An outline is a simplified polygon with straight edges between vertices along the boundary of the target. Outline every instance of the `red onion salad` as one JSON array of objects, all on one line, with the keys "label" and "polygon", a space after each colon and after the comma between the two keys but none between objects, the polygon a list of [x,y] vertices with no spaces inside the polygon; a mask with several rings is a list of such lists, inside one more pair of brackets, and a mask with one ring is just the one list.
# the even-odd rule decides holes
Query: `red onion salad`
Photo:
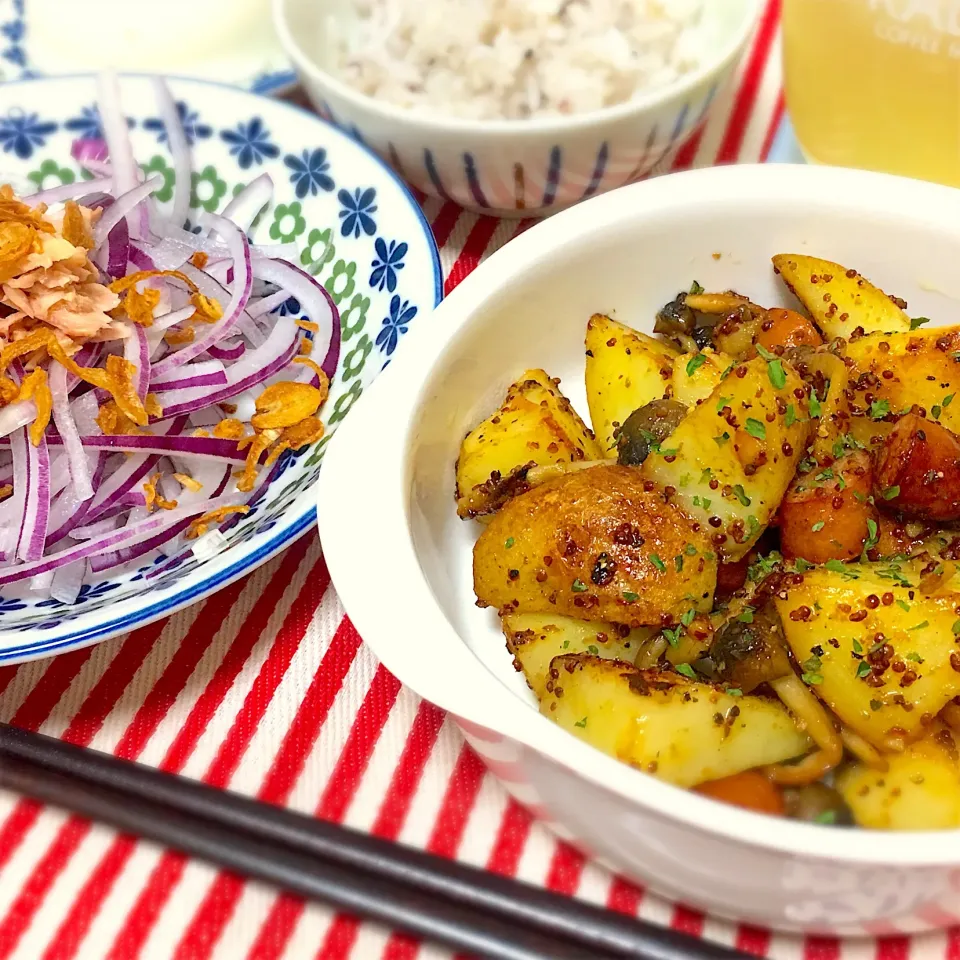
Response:
[{"label": "red onion salad", "polygon": [[[99,177],[17,199],[9,187],[0,187],[0,586],[16,582],[65,603],[74,603],[85,581],[152,559],[171,558],[190,548],[202,553],[196,539],[236,521],[268,488],[282,454],[317,441],[324,431],[319,416],[339,355],[339,317],[326,291],[310,276],[288,262],[298,252],[291,246],[256,246],[246,236],[255,217],[272,198],[273,185],[267,174],[256,178],[218,216],[202,215],[199,236],[181,227],[189,204],[191,154],[173,99],[162,79],[154,85],[177,175],[172,203],[163,210],[153,198],[162,181],[143,178],[135,161],[115,78],[101,79],[99,104],[105,141],[77,141],[73,155]],[[274,313],[291,296],[299,300],[305,320]]]}]

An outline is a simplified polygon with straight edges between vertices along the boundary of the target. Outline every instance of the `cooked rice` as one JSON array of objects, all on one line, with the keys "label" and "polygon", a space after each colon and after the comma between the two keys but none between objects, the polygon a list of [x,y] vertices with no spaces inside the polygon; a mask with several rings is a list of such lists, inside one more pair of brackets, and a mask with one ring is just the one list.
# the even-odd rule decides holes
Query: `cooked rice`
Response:
[{"label": "cooked rice", "polygon": [[701,65],[712,38],[702,0],[345,0],[354,16],[332,19],[329,27],[335,68],[347,83],[373,98],[424,113],[440,113],[470,119],[519,119],[584,113],[625,102],[640,93],[670,84]]}]

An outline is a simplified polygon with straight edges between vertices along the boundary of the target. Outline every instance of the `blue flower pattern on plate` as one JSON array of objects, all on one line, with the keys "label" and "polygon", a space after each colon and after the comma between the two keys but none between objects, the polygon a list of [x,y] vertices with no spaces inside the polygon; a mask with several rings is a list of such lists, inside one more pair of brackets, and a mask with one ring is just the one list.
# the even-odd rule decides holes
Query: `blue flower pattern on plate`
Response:
[{"label": "blue flower pattern on plate", "polygon": [[397,272],[404,267],[403,260],[408,250],[408,245],[404,242],[390,241],[389,246],[382,238],[378,237],[375,242],[375,248],[376,256],[371,265],[373,269],[369,281],[370,285],[382,291],[385,287],[392,293],[397,289]]},{"label": "blue flower pattern on plate", "polygon": [[328,174],[330,167],[325,148],[317,148],[312,151],[303,150],[301,158],[291,154],[284,157],[284,163],[292,172],[290,179],[295,188],[296,196],[302,200],[309,193],[314,196],[321,190],[332,191],[335,185],[333,180]]},{"label": "blue flower pattern on plate", "polygon": [[[108,581],[103,581],[95,584],[86,583],[82,585],[74,604],[76,606],[91,600],[100,598],[111,591],[118,588],[121,584]],[[39,607],[62,607],[67,605],[56,599],[51,598],[35,604]]]},{"label": "blue flower pattern on plate", "polygon": [[[213,132],[211,127],[200,122],[198,112],[190,110],[183,101],[177,101],[176,107],[185,136],[189,145],[193,145],[197,140],[209,138]],[[161,118],[150,118],[143,122],[143,128],[158,134],[158,142],[167,143],[167,136],[164,123]]]},{"label": "blue flower pattern on plate", "polygon": [[14,110],[6,118],[0,119],[0,145],[5,153],[13,153],[20,159],[29,159],[36,148],[44,145],[47,137],[58,129],[58,124],[54,122],[41,122],[37,113],[25,113]]},{"label": "blue flower pattern on plate", "polygon": [[[103,139],[104,135],[99,110],[95,104],[89,107],[81,108],[80,115],[67,120],[64,124],[64,128],[76,134],[78,138],[87,139]],[[126,118],[128,127],[134,127],[133,118]]]},{"label": "blue flower pattern on plate", "polygon": [[0,597],[0,615],[12,612],[16,612],[25,609],[27,604],[18,599],[13,598],[7,599]]},{"label": "blue flower pattern on plate", "polygon": [[376,189],[371,187],[364,190],[356,188],[352,195],[347,189],[341,189],[338,193],[338,198],[343,207],[339,213],[339,218],[343,221],[341,225],[341,234],[345,237],[359,238],[362,231],[372,237],[376,231],[376,224],[372,215],[378,209],[375,203]]},{"label": "blue flower pattern on plate", "polygon": [[391,300],[389,316],[383,320],[381,330],[378,334],[375,342],[389,357],[395,350],[400,336],[406,333],[409,323],[416,315],[418,308],[407,301],[401,301],[400,295],[394,295]]},{"label": "blue flower pattern on plate", "polygon": [[260,117],[255,117],[246,124],[239,122],[235,130],[223,130],[220,135],[222,140],[230,145],[230,153],[237,158],[237,162],[242,169],[249,169],[254,163],[261,164],[266,159],[276,159],[281,151],[270,139],[270,134]]}]

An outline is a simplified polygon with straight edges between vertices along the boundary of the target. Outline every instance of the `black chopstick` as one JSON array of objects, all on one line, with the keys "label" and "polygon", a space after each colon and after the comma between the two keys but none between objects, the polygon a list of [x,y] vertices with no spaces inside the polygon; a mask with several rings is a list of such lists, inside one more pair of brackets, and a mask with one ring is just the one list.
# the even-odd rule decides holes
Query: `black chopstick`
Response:
[{"label": "black chopstick", "polygon": [[614,956],[655,960],[734,960],[743,954],[456,863],[149,768],[0,724],[0,785],[12,789],[296,893],[479,956],[508,960],[605,960]]}]

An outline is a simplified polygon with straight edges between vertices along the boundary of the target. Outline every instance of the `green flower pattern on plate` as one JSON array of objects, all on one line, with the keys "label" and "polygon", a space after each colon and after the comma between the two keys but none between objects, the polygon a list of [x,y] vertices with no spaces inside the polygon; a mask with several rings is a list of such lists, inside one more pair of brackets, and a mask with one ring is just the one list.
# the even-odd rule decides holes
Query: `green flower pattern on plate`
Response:
[{"label": "green flower pattern on plate", "polygon": [[341,328],[341,337],[344,342],[348,340],[355,334],[361,331],[365,325],[371,301],[369,297],[365,297],[361,294],[355,294],[347,308],[340,310]]},{"label": "green flower pattern on plate", "polygon": [[[268,203],[256,216],[252,222],[250,230],[255,231],[259,226],[265,217],[271,209]],[[235,185],[231,193],[231,198],[235,197],[245,189],[249,185],[246,181]]]},{"label": "green flower pattern on plate", "polygon": [[190,206],[195,209],[201,208],[207,212],[213,213],[217,211],[227,190],[227,183],[218,177],[216,169],[212,165],[208,165],[199,173],[193,173]]},{"label": "green flower pattern on plate", "polygon": [[312,275],[316,277],[322,272],[325,265],[334,259],[336,252],[336,248],[332,241],[332,229],[328,228],[324,230],[315,229],[311,230],[307,239],[307,245],[301,253],[301,263],[308,271]]},{"label": "green flower pattern on plate", "polygon": [[372,340],[364,333],[352,350],[344,357],[342,368],[342,379],[346,381],[360,375],[373,346]]},{"label": "green flower pattern on plate", "polygon": [[41,163],[40,167],[27,175],[27,179],[36,185],[39,191],[75,182],[76,176],[73,170],[65,167],[61,168],[55,160],[47,159]]},{"label": "green flower pattern on plate", "polygon": [[268,233],[273,240],[284,243],[292,242],[306,230],[306,220],[301,214],[302,209],[300,201],[295,201],[288,204],[278,204],[274,212],[273,222]]},{"label": "green flower pattern on plate", "polygon": [[347,391],[337,398],[333,411],[330,415],[329,422],[333,424],[344,419],[356,401],[360,397],[363,388],[360,380],[354,380]]},{"label": "green flower pattern on plate", "polygon": [[140,164],[146,178],[159,174],[163,179],[163,186],[153,195],[161,202],[168,202],[172,197],[176,179],[176,175],[174,170],[161,155],[156,155],[146,164]]},{"label": "green flower pattern on plate", "polygon": [[334,265],[331,276],[324,282],[324,286],[329,293],[337,306],[354,292],[356,284],[355,277],[357,267],[356,263],[339,260]]}]

